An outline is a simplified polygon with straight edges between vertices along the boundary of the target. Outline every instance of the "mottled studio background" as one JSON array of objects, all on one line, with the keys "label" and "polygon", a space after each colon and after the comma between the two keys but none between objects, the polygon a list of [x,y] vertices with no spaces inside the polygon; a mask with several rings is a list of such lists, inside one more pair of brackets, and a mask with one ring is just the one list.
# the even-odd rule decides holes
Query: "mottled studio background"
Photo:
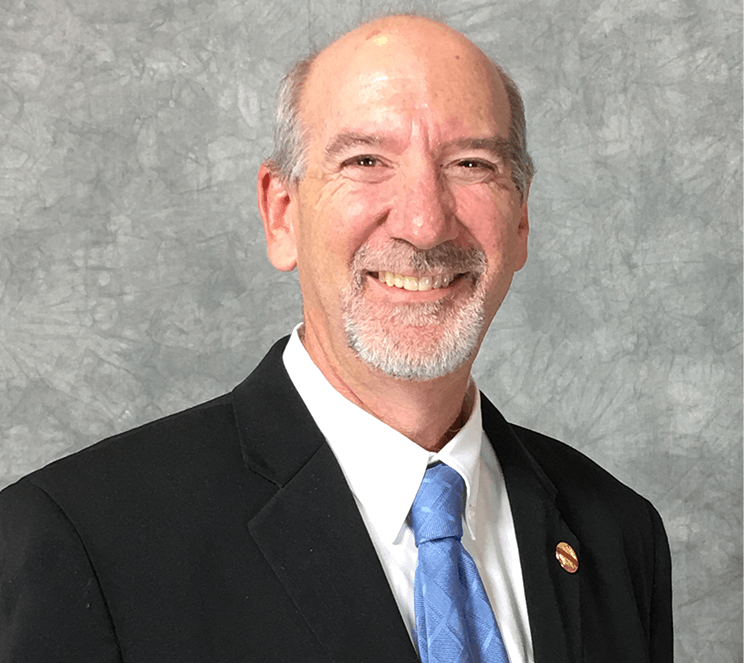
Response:
[{"label": "mottled studio background", "polygon": [[[658,505],[667,525],[674,559],[678,662],[742,662],[741,514],[742,464],[741,8],[738,0],[502,0],[496,3],[453,0],[428,3],[427,9],[469,36],[509,69],[524,90],[532,150],[539,170],[531,195],[531,256],[488,337],[476,367],[479,383],[511,420],[564,439],[594,458]],[[254,192],[255,170],[269,149],[275,83],[291,61],[381,9],[411,10],[412,4],[375,2],[191,0],[0,0],[0,486],[98,439],[221,393],[241,381],[272,343],[299,319],[300,301],[295,275],[274,272],[267,261]]]}]

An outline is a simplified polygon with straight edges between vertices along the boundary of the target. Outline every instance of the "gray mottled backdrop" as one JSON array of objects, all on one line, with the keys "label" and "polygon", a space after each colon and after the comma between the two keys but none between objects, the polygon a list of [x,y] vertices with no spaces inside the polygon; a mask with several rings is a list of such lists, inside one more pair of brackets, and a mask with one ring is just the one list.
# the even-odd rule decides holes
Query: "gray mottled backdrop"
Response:
[{"label": "gray mottled backdrop", "polygon": [[[477,380],[510,419],[569,441],[656,503],[666,522],[674,556],[678,662],[741,662],[741,533],[742,459],[741,12],[738,0],[503,0],[497,3],[453,0],[429,3],[429,9],[474,40],[510,70],[525,92],[532,150],[539,170],[531,195],[531,257],[488,336],[477,365]],[[1,0],[0,5],[0,486],[98,439],[224,392],[242,379],[273,342],[299,319],[300,301],[295,275],[274,272],[267,261],[254,192],[256,168],[269,150],[274,84],[289,62],[382,8],[373,2],[192,0]]]}]

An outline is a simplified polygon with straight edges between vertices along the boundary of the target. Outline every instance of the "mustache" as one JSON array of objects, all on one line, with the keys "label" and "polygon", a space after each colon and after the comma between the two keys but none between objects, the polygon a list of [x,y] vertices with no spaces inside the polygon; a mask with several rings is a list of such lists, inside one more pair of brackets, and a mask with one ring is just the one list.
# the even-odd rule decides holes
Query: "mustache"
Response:
[{"label": "mustache", "polygon": [[465,249],[457,246],[450,241],[445,242],[429,249],[417,249],[404,240],[394,240],[386,247],[374,248],[364,245],[354,255],[351,266],[356,281],[360,286],[363,273],[370,272],[389,271],[414,275],[418,273],[435,272],[470,273],[477,277],[485,273],[487,264],[486,254],[481,250],[474,247]]}]

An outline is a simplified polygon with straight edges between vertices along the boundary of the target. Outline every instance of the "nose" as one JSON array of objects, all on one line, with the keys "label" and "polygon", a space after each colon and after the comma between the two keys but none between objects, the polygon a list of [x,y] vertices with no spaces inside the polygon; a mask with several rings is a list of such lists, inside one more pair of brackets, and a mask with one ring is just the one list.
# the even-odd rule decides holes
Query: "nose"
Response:
[{"label": "nose", "polygon": [[406,177],[401,179],[395,202],[386,220],[387,230],[393,238],[406,241],[417,248],[423,250],[432,248],[444,242],[455,239],[458,233],[454,198],[437,165],[431,163],[422,165]]}]

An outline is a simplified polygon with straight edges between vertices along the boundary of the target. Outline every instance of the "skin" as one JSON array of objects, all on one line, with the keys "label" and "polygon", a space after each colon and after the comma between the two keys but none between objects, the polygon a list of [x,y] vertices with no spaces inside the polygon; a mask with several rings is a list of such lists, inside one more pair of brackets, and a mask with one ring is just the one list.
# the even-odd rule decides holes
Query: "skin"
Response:
[{"label": "skin", "polygon": [[[342,312],[342,292],[354,278],[350,268],[355,252],[363,246],[382,249],[401,242],[422,250],[448,242],[462,248],[478,247],[487,256],[485,318],[478,347],[507,292],[513,276],[526,262],[528,229],[527,196],[522,200],[497,149],[480,139],[507,138],[510,124],[509,104],[503,84],[484,54],[460,33],[426,18],[392,17],[361,26],[325,49],[314,62],[301,100],[300,119],[306,132],[307,172],[298,184],[287,183],[265,163],[258,174],[259,207],[265,226],[269,258],[276,268],[286,271],[298,268],[304,308],[304,344],[312,359],[332,385],[347,398],[428,450],[440,450],[469,415],[473,394],[468,392],[470,371],[475,354],[458,369],[439,379],[416,381],[390,378],[361,361],[347,345]],[[460,278],[447,289],[414,292],[386,287],[365,271],[363,294],[374,308],[469,296],[473,293],[472,279]],[[392,330],[411,344],[425,344],[441,333],[439,325]]]}]

